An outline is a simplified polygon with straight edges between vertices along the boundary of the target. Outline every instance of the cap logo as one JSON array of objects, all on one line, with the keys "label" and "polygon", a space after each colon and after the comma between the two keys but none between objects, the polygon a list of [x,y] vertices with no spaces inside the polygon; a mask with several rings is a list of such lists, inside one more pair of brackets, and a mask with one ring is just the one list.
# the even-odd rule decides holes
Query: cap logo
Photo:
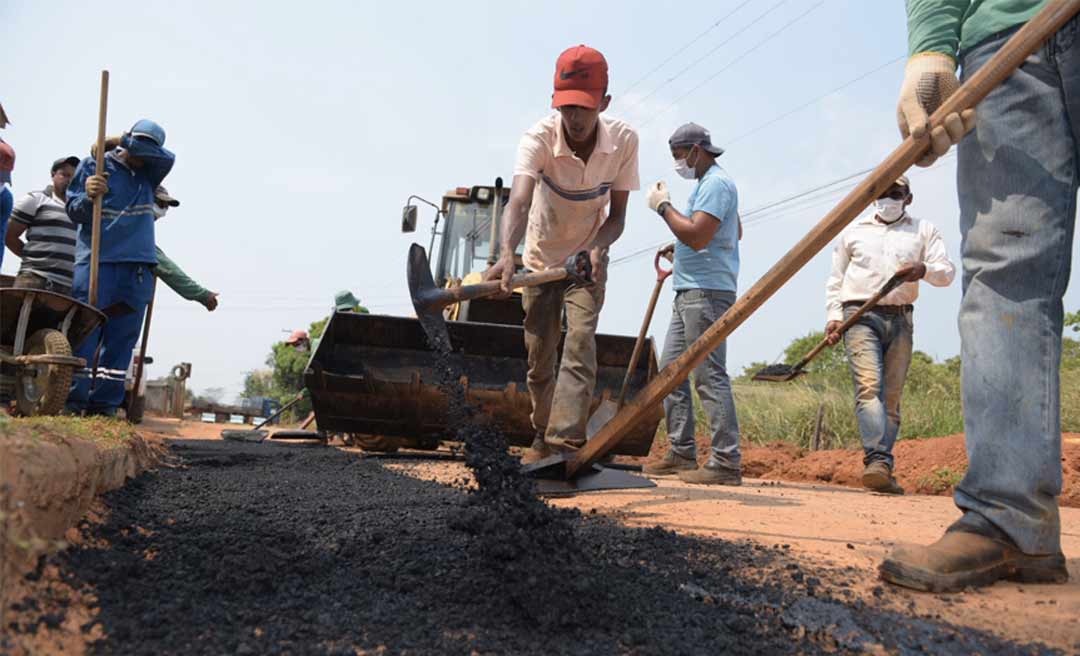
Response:
[{"label": "cap logo", "polygon": [[564,69],[560,73],[560,79],[565,81],[575,77],[579,77],[586,80],[589,76],[588,70],[584,69],[577,69],[568,71]]}]

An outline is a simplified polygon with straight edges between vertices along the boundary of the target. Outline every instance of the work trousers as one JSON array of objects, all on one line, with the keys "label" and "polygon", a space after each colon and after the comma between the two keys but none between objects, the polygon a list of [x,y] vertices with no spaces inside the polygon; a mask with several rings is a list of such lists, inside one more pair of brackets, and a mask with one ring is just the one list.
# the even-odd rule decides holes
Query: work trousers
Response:
[{"label": "work trousers", "polygon": [[[959,316],[965,430],[969,467],[954,495],[968,522],[988,521],[1010,537],[1027,554],[1051,554],[1060,551],[1060,522],[1057,499],[1062,487],[1059,365],[1062,350],[1063,296],[1069,280],[1080,163],[1080,20],[1075,17],[978,105],[976,127],[958,146],[958,178],[963,271],[963,297]],[[963,53],[961,60],[965,79],[978,71],[1011,35],[1012,31],[994,36]]]},{"label": "work trousers", "polygon": [[[75,353],[87,361],[87,368],[76,370],[72,391],[67,404],[72,410],[111,415],[123,404],[126,374],[139,336],[145,310],[153,295],[154,281],[152,270],[146,263],[101,263],[99,269],[98,299],[97,306],[111,316],[103,327],[90,334]],[[89,264],[76,264],[74,275],[73,294],[77,300],[87,302],[89,283]],[[94,354],[100,338],[102,345],[94,373]]]},{"label": "work trousers", "polygon": [[[901,396],[912,358],[913,310],[905,309],[899,313],[886,313],[870,309],[844,335],[845,348],[855,388],[855,411],[864,451],[864,465],[879,461],[885,462],[891,469],[894,465],[893,448],[899,434],[901,418]],[[845,320],[857,311],[857,306],[844,307]]]},{"label": "work trousers", "polygon": [[[596,382],[597,360],[595,337],[599,314],[604,302],[604,286],[600,283],[584,286],[560,281],[522,290],[522,301],[525,314],[524,329],[528,360],[527,385],[532,406],[531,420],[533,427],[547,438],[585,440],[586,427]],[[560,363],[557,357],[564,310],[567,330]]]}]

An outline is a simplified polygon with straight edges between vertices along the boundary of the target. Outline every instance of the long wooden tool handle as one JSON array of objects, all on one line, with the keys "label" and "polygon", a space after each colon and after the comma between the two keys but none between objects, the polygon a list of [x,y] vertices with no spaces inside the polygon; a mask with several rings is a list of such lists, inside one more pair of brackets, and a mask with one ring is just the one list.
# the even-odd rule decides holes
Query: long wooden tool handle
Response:
[{"label": "long wooden tool handle", "polygon": [[[103,196],[99,196],[93,200],[90,269],[88,299],[90,305],[96,307],[98,296],[99,268]],[[109,74],[108,70],[102,70],[101,75],[101,80],[98,129],[95,155],[96,159],[95,173],[100,175],[104,174],[104,150],[108,96]]]},{"label": "long wooden tool handle", "polygon": [[[833,239],[874,200],[923,155],[929,146],[929,134],[918,142],[909,136],[865,179],[858,185],[716,322],[678,358],[664,369],[566,463],[566,475],[571,477],[584,467],[590,466],[617,444],[629,429],[643,420],[649,411],[673,390],[727,337]],[[940,126],[945,116],[973,107],[1017,69],[1025,59],[1080,10],[1080,0],[1053,0],[1010,38],[1006,44],[956,91],[929,119],[932,126]]]},{"label": "long wooden tool handle", "polygon": [[148,340],[154,305],[156,294],[156,287],[157,279],[155,275],[153,279],[152,295],[147,307],[142,331],[139,356],[137,361],[133,388],[128,410],[129,414],[134,408],[139,395],[139,390],[144,373],[144,366],[146,354],[148,346]]},{"label": "long wooden tool handle", "polygon": [[627,370],[625,374],[617,401],[617,408],[622,409],[633,372],[643,351],[646,335],[653,316],[664,281],[666,277],[659,277],[654,286],[650,299],[633,351]]},{"label": "long wooden tool handle", "polygon": [[[493,280],[476,284],[446,288],[439,292],[446,294],[447,304],[489,296],[499,293],[501,286],[501,281]],[[532,287],[563,280],[568,277],[569,273],[565,268],[558,268],[539,272],[514,275],[511,280],[511,288]]]},{"label": "long wooden tool handle", "polygon": [[[838,334],[843,335],[868,311],[879,303],[883,298],[894,290],[904,282],[903,278],[894,274],[877,292],[861,305],[857,309],[852,315],[845,320],[837,330]],[[805,356],[792,368],[799,371],[812,360],[825,348],[829,345],[827,336],[822,340]]]}]

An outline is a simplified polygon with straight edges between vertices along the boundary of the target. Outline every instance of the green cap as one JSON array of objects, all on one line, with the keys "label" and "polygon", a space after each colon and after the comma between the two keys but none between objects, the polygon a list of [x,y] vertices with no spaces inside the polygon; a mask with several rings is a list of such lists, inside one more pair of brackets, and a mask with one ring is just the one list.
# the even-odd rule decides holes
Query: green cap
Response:
[{"label": "green cap", "polygon": [[355,297],[350,291],[344,290],[335,294],[334,303],[336,311],[350,311],[355,309],[360,304],[360,300]]}]

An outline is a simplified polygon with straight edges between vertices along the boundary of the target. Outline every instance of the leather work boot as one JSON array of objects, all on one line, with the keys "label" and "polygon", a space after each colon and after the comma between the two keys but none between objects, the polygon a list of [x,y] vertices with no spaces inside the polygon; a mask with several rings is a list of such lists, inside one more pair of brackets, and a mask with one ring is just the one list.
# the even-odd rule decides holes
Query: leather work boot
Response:
[{"label": "leather work boot", "polygon": [[1004,534],[994,537],[961,529],[955,524],[938,541],[930,545],[904,545],[896,547],[879,566],[880,577],[890,583],[926,592],[954,592],[965,588],[986,586],[1002,579],[1031,583],[1064,583],[1069,579],[1063,552],[1047,555],[1031,555],[1021,552]]},{"label": "leather work boot", "polygon": [[900,495],[904,495],[904,489],[900,486],[892,475],[892,471],[888,464],[882,461],[875,461],[865,466],[862,478],[862,483],[866,488],[876,492],[888,494]]},{"label": "leather work boot", "polygon": [[693,484],[712,485],[742,486],[741,470],[715,466],[707,463],[699,469],[691,471],[685,471],[678,474],[679,479],[684,482]]},{"label": "leather work boot", "polygon": [[683,471],[692,471],[697,469],[697,461],[693,458],[686,458],[679,455],[673,451],[669,450],[662,460],[643,465],[642,472],[647,476],[666,476],[675,475]]}]

